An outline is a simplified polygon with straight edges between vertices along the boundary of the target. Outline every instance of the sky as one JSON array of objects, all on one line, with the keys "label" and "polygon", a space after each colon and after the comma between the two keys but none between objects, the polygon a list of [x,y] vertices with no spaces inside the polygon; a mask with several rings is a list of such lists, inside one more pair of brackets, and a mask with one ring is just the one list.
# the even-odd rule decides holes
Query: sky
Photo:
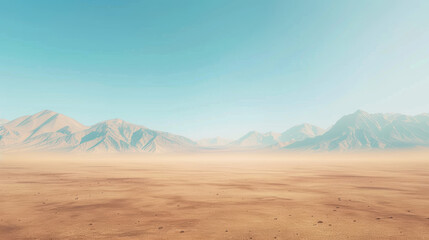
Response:
[{"label": "sky", "polygon": [[237,138],[251,130],[281,132],[295,125],[306,122],[327,128],[342,116],[360,109],[370,112],[392,112],[408,114],[429,113],[429,1],[355,0],[323,1],[252,0],[178,1],[174,0],[136,1],[86,0],[62,1],[0,0],[0,118],[11,119],[49,109],[69,116],[86,125],[91,125],[104,120],[118,118],[154,129],[182,135],[195,139],[214,137]]}]

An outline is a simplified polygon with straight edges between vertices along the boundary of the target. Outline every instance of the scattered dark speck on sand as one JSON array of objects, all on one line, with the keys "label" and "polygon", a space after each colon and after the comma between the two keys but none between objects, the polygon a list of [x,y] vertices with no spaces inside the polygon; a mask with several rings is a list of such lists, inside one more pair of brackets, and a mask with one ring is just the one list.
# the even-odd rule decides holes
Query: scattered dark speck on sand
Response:
[{"label": "scattered dark speck on sand", "polygon": [[228,230],[225,230],[225,232],[228,232]]},{"label": "scattered dark speck on sand", "polygon": [[274,220],[277,220],[277,218],[274,218]]},{"label": "scattered dark speck on sand", "polygon": [[353,220],[353,222],[356,222],[356,220]]},{"label": "scattered dark speck on sand", "polygon": [[329,224],[329,226],[332,226],[332,224]]},{"label": "scattered dark speck on sand", "polygon": [[159,229],[163,229],[163,227],[161,226],[159,227],[157,228]]},{"label": "scattered dark speck on sand", "polygon": [[391,216],[388,218],[393,219],[393,217]]},{"label": "scattered dark speck on sand", "polygon": [[377,218],[375,219],[380,220],[382,218]]},{"label": "scattered dark speck on sand", "polygon": [[319,224],[324,222],[320,220],[318,222]]},{"label": "scattered dark speck on sand", "polygon": [[181,232],[180,230],[180,233],[184,233],[183,229]]},{"label": "scattered dark speck on sand", "polygon": [[94,225],[91,223],[89,223],[89,225]]}]

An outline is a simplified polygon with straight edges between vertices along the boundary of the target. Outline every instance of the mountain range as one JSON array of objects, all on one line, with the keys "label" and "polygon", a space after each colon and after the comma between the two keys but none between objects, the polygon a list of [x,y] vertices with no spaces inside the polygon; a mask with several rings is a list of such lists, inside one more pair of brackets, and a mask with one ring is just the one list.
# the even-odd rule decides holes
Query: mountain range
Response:
[{"label": "mountain range", "polygon": [[101,122],[89,127],[83,125],[73,119],[52,111],[46,110],[30,116],[24,116],[3,124],[0,127],[0,150],[6,150],[67,151],[104,152],[156,152],[187,151],[196,148],[196,143],[189,139],[184,137],[164,132],[153,130],[118,119],[109,120]]},{"label": "mountain range", "polygon": [[33,115],[23,116],[11,121],[0,119],[0,151],[35,151],[100,152],[174,152],[203,151],[208,149],[247,150],[251,149],[274,150],[299,150],[326,151],[337,150],[341,151],[373,149],[389,149],[419,147],[429,147],[429,114],[423,114],[415,116],[409,116],[401,114],[370,114],[360,110],[343,117],[327,130],[312,125],[307,123],[295,126],[281,133],[272,132],[262,133],[252,131],[233,141],[221,138],[204,139],[199,141],[193,141],[185,137],[165,132],[154,130],[119,119],[114,119],[101,122],[91,126],[86,126],[71,118],[56,112],[46,110]]},{"label": "mountain range", "polygon": [[409,116],[401,114],[370,114],[363,111],[359,110],[354,113],[343,117],[336,122],[327,132],[322,135],[296,142],[284,147],[284,149],[322,150],[348,150],[371,149],[388,149],[418,147],[419,146],[425,147],[429,146],[429,114],[423,114],[415,116]]},{"label": "mountain range", "polygon": [[225,146],[232,142],[231,140],[219,137],[214,137],[216,138],[212,138],[202,139],[198,141],[197,140],[198,145],[199,145],[203,147],[218,147]]},{"label": "mountain range", "polygon": [[325,130],[316,126],[307,123],[295,126],[281,133],[271,132],[264,133],[260,133],[256,131],[252,131],[237,140],[230,143],[228,146],[238,148],[269,148],[273,149],[282,147],[288,145],[297,141],[301,141],[305,139],[314,137],[323,134]]}]

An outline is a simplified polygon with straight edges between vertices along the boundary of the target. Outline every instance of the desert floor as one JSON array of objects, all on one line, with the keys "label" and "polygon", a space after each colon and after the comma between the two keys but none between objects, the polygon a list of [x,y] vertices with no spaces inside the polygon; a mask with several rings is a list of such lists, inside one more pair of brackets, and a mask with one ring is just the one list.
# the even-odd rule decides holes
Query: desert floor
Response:
[{"label": "desert floor", "polygon": [[213,153],[178,155],[118,155],[4,154],[0,155],[0,239],[210,239],[429,239],[429,152],[417,151],[413,152],[326,154]]}]

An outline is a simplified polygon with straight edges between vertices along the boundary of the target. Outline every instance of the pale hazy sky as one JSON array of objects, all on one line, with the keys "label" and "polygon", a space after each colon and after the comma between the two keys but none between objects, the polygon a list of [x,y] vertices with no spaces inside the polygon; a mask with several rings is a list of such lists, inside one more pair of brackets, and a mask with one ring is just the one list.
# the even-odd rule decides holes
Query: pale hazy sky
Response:
[{"label": "pale hazy sky", "polygon": [[236,138],[251,130],[264,131],[283,131],[294,125],[307,122],[326,128],[343,115],[361,109],[371,112],[393,112],[416,114],[429,111],[429,1],[394,1],[390,0],[338,1],[253,1],[249,0],[181,1],[105,1],[56,1],[8,0],[0,2],[0,118],[10,119],[48,109],[68,115],[87,125],[111,118],[119,118],[155,129],[183,135],[194,139],[217,136]]}]

